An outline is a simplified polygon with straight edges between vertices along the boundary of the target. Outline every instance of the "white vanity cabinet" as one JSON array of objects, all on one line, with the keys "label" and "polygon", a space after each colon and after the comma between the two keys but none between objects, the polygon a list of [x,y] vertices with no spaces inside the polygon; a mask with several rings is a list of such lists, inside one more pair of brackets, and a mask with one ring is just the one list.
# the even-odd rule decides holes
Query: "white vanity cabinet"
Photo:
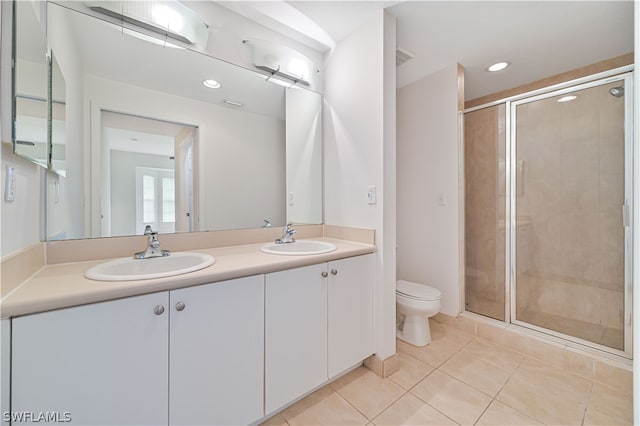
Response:
[{"label": "white vanity cabinet", "polygon": [[68,412],[72,424],[152,425],[171,424],[247,424],[263,417],[263,397],[264,275],[260,275],[183,289],[140,296],[15,318],[12,323],[12,412],[60,412],[61,419]]},{"label": "white vanity cabinet", "polygon": [[171,291],[170,296],[171,318],[170,323],[169,388],[169,425],[239,425],[252,423],[263,417],[264,373],[264,274],[245,278]]},{"label": "white vanity cabinet", "polygon": [[327,381],[327,279],[322,275],[327,273],[325,263],[267,274],[265,282],[265,415],[280,408],[301,395]]},{"label": "white vanity cabinet", "polygon": [[373,255],[366,255],[268,274],[265,283],[265,414],[269,414],[296,399],[363,360],[374,352],[373,341]]},{"label": "white vanity cabinet", "polygon": [[84,425],[101,424],[114,424],[160,425],[168,422],[167,398],[168,392],[168,311],[169,293],[165,292],[19,317],[12,320],[12,352],[11,409],[14,414],[33,413],[35,418],[41,413],[54,412],[63,421],[68,414],[72,424]]},{"label": "white vanity cabinet", "polygon": [[329,262],[327,266],[328,274],[328,374],[329,380],[374,353],[373,320],[373,283],[375,263],[372,254]]}]

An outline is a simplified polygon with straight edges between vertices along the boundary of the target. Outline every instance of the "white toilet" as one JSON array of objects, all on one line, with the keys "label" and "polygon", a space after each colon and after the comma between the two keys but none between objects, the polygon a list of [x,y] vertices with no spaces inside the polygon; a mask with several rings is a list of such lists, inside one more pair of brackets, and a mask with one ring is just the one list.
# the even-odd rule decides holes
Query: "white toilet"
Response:
[{"label": "white toilet", "polygon": [[[429,325],[428,318],[434,316],[440,311],[442,294],[439,290],[427,285],[401,280],[397,281],[396,293],[397,313],[400,318],[397,329],[397,337],[402,340],[416,346],[425,346],[431,342],[431,335]],[[400,319],[404,316],[404,320]]]}]

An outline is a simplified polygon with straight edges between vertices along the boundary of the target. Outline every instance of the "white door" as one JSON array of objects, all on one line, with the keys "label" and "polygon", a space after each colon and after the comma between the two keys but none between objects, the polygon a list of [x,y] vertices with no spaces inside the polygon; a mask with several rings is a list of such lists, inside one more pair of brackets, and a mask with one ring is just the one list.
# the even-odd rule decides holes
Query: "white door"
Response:
[{"label": "white door", "polygon": [[321,264],[268,274],[266,275],[265,300],[265,415],[270,413],[323,383],[327,380],[327,280],[322,275],[326,270],[326,264]]},{"label": "white door", "polygon": [[40,413],[54,412],[59,422],[80,425],[159,425],[168,423],[168,350],[168,292],[147,295],[19,317],[12,320],[12,355],[11,408],[13,413],[34,413],[33,419],[13,424],[43,424],[35,418]]},{"label": "white door", "polygon": [[329,274],[328,301],[328,373],[331,378],[360,362],[374,353],[373,328],[373,255],[365,255],[352,258],[329,262],[328,266]]},{"label": "white door", "polygon": [[264,416],[263,398],[264,380],[264,275],[260,275],[201,286],[170,291],[170,380],[169,416],[171,425],[240,425],[254,422]]}]

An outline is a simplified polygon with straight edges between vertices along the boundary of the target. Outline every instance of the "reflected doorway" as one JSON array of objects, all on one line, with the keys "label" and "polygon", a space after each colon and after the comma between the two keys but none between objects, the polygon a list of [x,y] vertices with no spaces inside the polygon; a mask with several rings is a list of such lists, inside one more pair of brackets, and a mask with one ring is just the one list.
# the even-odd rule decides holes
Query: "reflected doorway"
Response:
[{"label": "reflected doorway", "polygon": [[102,110],[101,115],[101,237],[142,234],[147,224],[159,233],[188,232],[193,230],[193,214],[195,210],[193,150],[198,134],[198,127],[110,111]]}]

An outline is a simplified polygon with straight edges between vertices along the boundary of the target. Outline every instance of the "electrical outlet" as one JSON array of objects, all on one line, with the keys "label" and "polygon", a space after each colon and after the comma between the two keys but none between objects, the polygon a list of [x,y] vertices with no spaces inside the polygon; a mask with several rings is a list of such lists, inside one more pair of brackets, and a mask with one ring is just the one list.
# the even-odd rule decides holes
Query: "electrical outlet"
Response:
[{"label": "electrical outlet", "polygon": [[7,166],[6,170],[5,187],[5,201],[10,202],[16,201],[15,200],[16,180],[15,171],[14,167]]},{"label": "electrical outlet", "polygon": [[288,196],[288,200],[289,206],[294,206],[295,204],[295,196],[294,192],[289,192]]},{"label": "electrical outlet", "polygon": [[445,193],[439,192],[437,194],[437,205],[440,206],[446,206],[447,204],[446,198],[444,194]]},{"label": "electrical outlet", "polygon": [[371,205],[375,205],[377,202],[376,186],[370,186],[368,187],[367,196],[368,204]]}]

